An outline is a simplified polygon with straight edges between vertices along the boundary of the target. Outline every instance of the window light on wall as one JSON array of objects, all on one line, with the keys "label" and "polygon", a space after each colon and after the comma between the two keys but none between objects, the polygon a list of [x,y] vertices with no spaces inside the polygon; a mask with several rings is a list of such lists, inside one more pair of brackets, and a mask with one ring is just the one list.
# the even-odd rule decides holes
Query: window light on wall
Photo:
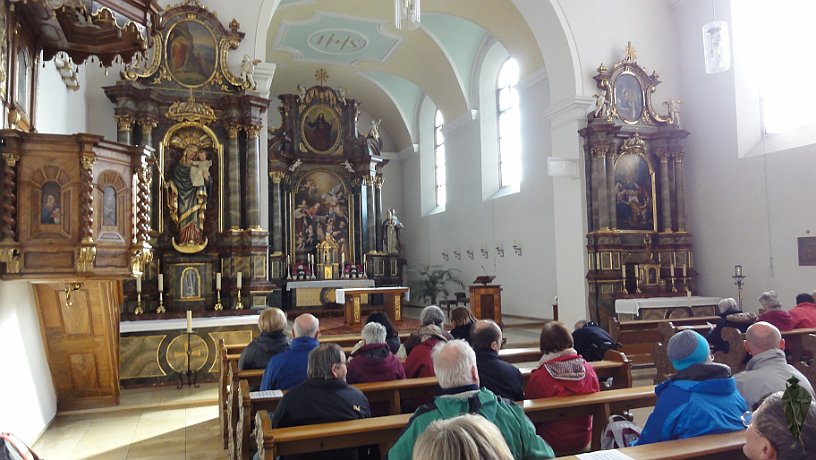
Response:
[{"label": "window light on wall", "polygon": [[519,82],[519,68],[517,62],[510,57],[503,65],[499,73],[497,81],[497,106],[499,161],[499,171],[500,187],[517,186],[521,181],[521,154],[519,98],[515,85]]},{"label": "window light on wall", "polygon": [[436,203],[437,207],[445,208],[446,203],[446,161],[445,154],[444,135],[442,131],[444,123],[444,118],[441,111],[437,110],[435,115],[434,126],[434,159],[435,181],[435,189]]}]

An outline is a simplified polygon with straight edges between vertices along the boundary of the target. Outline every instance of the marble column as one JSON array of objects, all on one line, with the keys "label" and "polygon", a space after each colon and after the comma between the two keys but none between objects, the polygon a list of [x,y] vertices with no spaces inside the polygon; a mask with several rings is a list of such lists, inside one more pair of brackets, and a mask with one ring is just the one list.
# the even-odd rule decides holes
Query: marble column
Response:
[{"label": "marble column", "polygon": [[376,223],[374,191],[374,177],[370,176],[365,176],[364,183],[366,190],[366,202],[367,216],[366,223],[368,234],[366,248],[366,252],[376,250]]},{"label": "marble column", "polygon": [[247,155],[245,181],[246,181],[246,208],[247,228],[260,229],[260,220],[259,207],[260,199],[259,190],[260,186],[259,167],[259,148],[258,144],[260,125],[247,125],[245,128],[247,135]]},{"label": "marble column", "polygon": [[606,183],[607,187],[607,207],[609,211],[609,225],[611,229],[617,228],[616,196],[616,191],[614,173],[615,149],[610,147],[607,151],[605,160],[606,164],[606,175],[607,179]]},{"label": "marble column", "polygon": [[240,126],[236,124],[232,124],[227,127],[228,134],[227,151],[227,207],[228,211],[227,218],[226,227],[232,230],[239,230],[241,227],[241,208],[240,165],[238,135]]},{"label": "marble column", "polygon": [[272,252],[286,252],[283,243],[283,209],[281,183],[286,174],[281,171],[270,171],[269,176],[272,182],[271,189],[271,214],[270,230],[272,237]]},{"label": "marble column", "polygon": [[125,144],[132,144],[132,128],[134,120],[131,116],[127,115],[116,115],[115,118],[117,122],[117,142]]},{"label": "marble column", "polygon": [[670,154],[666,152],[659,153],[660,161],[661,200],[662,214],[662,232],[670,232],[673,230],[672,225],[671,193],[670,189],[669,166]]},{"label": "marble column", "polygon": [[608,147],[603,145],[592,148],[592,169],[591,173],[595,197],[593,197],[595,212],[598,215],[593,217],[594,230],[609,230],[609,224],[608,190],[605,159]]},{"label": "marble column", "polygon": [[139,124],[141,129],[141,145],[153,147],[152,131],[157,127],[158,123],[156,120],[147,117],[139,120]]},{"label": "marble column", "polygon": [[375,193],[374,197],[375,201],[375,231],[376,247],[379,252],[384,252],[383,243],[384,236],[382,233],[383,211],[382,206],[382,186],[384,182],[384,178],[381,176],[376,176],[374,180]]},{"label": "marble column", "polygon": [[687,231],[685,217],[684,183],[683,176],[683,162],[684,152],[680,151],[674,155],[675,167],[675,189],[677,208],[677,223],[678,231],[683,232]]}]

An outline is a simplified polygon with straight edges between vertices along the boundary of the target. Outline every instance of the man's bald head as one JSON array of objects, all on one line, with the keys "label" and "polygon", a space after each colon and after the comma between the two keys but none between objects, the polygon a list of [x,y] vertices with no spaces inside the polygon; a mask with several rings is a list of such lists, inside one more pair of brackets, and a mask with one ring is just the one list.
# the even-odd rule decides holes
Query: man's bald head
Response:
[{"label": "man's bald head", "polygon": [[295,337],[301,337],[306,336],[316,338],[319,330],[319,320],[313,315],[307,313],[299,316],[294,320],[293,332]]},{"label": "man's bald head", "polygon": [[470,336],[470,342],[474,350],[485,349],[493,349],[497,351],[501,348],[502,336],[502,332],[498,325],[493,320],[479,320],[471,327]]},{"label": "man's bald head", "polygon": [[745,342],[747,350],[754,356],[766,351],[778,348],[784,348],[784,343],[780,331],[773,325],[764,321],[760,321],[752,325],[747,329]]}]

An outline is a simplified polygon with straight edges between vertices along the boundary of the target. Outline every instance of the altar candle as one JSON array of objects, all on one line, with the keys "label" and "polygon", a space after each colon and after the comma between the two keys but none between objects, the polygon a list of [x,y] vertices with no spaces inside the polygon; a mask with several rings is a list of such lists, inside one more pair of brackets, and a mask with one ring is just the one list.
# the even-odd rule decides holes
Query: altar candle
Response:
[{"label": "altar candle", "polygon": [[675,276],[675,268],[674,264],[671,264],[670,267],[670,274],[671,278],[674,278]]},{"label": "altar candle", "polygon": [[626,277],[626,268],[625,264],[621,264],[621,273],[623,278],[625,279]]},{"label": "altar candle", "polygon": [[290,263],[290,257],[288,253],[286,257],[286,261],[287,267]]},{"label": "altar candle", "polygon": [[142,291],[142,289],[141,276],[140,276],[136,278],[136,291],[139,293],[143,292]]},{"label": "altar candle", "polygon": [[186,318],[187,332],[190,333],[193,331],[192,326],[192,311],[187,309],[186,314]]},{"label": "altar candle", "polygon": [[158,290],[161,292],[163,292],[163,274],[158,274]]},{"label": "altar candle", "polygon": [[691,308],[692,304],[692,294],[690,290],[690,289],[687,288],[687,303],[689,308]]},{"label": "altar candle", "polygon": [[687,276],[687,265],[685,264],[683,264],[683,277],[686,278]]},{"label": "altar candle", "polygon": [[363,261],[363,266],[365,269],[366,265],[366,256],[367,255],[363,254],[362,263]]},{"label": "altar candle", "polygon": [[345,254],[343,253],[341,253],[341,268],[345,266]]},{"label": "altar candle", "polygon": [[242,272],[238,272],[237,275],[237,281],[236,285],[238,289],[241,289],[242,285]]},{"label": "altar candle", "polygon": [[221,287],[222,275],[219,271],[217,274],[216,272],[216,288],[217,290],[221,290]]},{"label": "altar candle", "polygon": [[742,265],[735,265],[735,276],[738,277],[742,276],[743,271],[742,270]]}]

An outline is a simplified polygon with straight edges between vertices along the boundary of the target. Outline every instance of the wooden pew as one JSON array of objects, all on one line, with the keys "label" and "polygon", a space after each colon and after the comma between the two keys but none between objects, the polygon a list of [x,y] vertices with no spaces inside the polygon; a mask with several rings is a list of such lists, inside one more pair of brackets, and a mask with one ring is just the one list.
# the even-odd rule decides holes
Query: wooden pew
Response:
[{"label": "wooden pew", "polygon": [[661,341],[654,344],[654,350],[653,354],[655,366],[657,372],[653,380],[653,384],[658,384],[666,380],[674,373],[674,369],[668,357],[667,350],[668,342],[673,335],[683,330],[693,330],[706,337],[711,330],[715,326],[711,323],[700,325],[675,325],[674,320],[659,324],[658,329],[662,337]]},{"label": "wooden pew", "polygon": [[[714,355],[714,361],[729,365],[734,373],[744,370],[747,353],[743,347],[744,334],[734,328],[725,327],[722,331],[722,338],[729,343],[729,353],[716,352]],[[786,351],[789,353],[788,362],[793,365],[813,355],[816,350],[805,344],[804,337],[812,334],[816,334],[816,328],[806,328],[787,331],[781,333],[786,342]]]},{"label": "wooden pew", "polygon": [[[732,433],[715,434],[677,440],[668,441],[640,446],[617,449],[620,453],[637,460],[668,460],[691,459],[730,460],[745,459],[742,449],[746,441],[746,431],[737,431]],[[578,456],[563,456],[555,460],[578,460]]]},{"label": "wooden pew", "polygon": [[[259,450],[259,458],[263,460],[272,460],[277,456],[292,455],[376,444],[380,445],[380,452],[384,455],[397,439],[412,414],[393,415],[360,420],[294,427],[272,429],[268,411],[259,411],[256,415],[256,428],[255,437]],[[593,417],[592,447],[596,450],[600,445],[600,436],[609,414],[654,405],[656,399],[653,386],[614,390],[588,395],[558,397],[524,401],[519,403],[527,414],[534,422],[560,420],[566,417],[589,415]]]},{"label": "wooden pew", "polygon": [[662,335],[659,329],[660,325],[671,321],[675,326],[696,325],[704,325],[708,322],[715,322],[720,318],[716,316],[700,316],[702,317],[678,318],[673,318],[658,320],[642,320],[618,322],[617,318],[612,318],[610,325],[610,334],[614,340],[622,345],[621,349],[633,363],[634,367],[638,368],[654,366],[654,344],[662,340]]}]

